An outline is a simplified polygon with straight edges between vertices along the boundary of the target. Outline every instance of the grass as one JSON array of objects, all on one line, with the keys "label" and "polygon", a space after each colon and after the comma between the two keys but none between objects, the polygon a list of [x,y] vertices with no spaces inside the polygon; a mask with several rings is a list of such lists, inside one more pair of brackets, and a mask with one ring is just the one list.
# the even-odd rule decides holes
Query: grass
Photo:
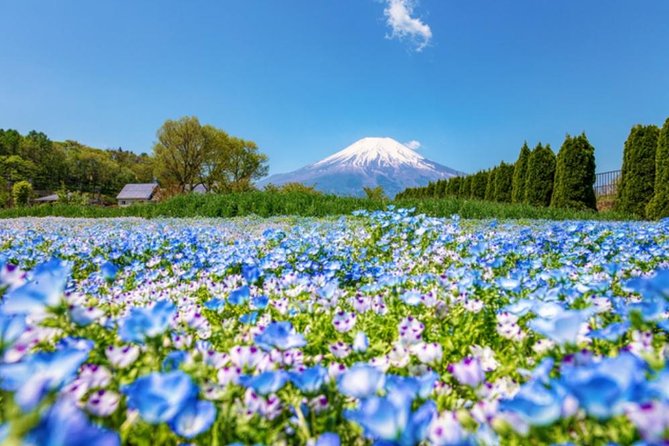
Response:
[{"label": "grass", "polygon": [[256,191],[223,195],[209,194],[195,194],[178,196],[159,203],[139,204],[124,208],[67,205],[51,204],[0,210],[0,218],[61,216],[97,218],[106,217],[142,217],[146,218],[165,217],[232,217],[254,215],[264,217],[286,215],[317,217],[349,214],[358,209],[374,210],[385,209],[387,205],[392,204],[398,207],[415,208],[416,212],[438,217],[447,217],[457,214],[464,218],[474,218],[576,220],[630,220],[630,216],[609,211],[603,212],[580,211],[549,208],[539,208],[526,205],[498,203],[454,198],[387,201],[296,192],[265,192]]}]

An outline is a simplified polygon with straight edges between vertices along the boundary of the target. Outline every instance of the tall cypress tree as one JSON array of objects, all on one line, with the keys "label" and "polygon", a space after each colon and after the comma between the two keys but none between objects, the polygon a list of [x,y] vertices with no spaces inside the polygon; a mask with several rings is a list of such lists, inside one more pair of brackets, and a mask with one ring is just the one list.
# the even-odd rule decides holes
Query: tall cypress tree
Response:
[{"label": "tall cypress tree", "polygon": [[495,189],[495,181],[498,171],[498,166],[490,170],[487,176],[487,180],[484,198],[487,201],[494,201]]},{"label": "tall cypress tree", "polygon": [[482,170],[473,175],[471,190],[471,198],[481,200],[485,199],[485,194],[489,173],[489,171]]},{"label": "tall cypress tree", "polygon": [[617,210],[641,216],[645,216],[646,207],[654,195],[655,180],[656,158],[659,130],[655,125],[646,126],[636,125],[631,131],[625,144],[622,171],[615,206]]},{"label": "tall cypress tree", "polygon": [[596,199],[593,187],[596,177],[594,148],[589,142],[585,134],[575,137],[567,136],[557,156],[554,188],[550,207],[596,210]]},{"label": "tall cypress tree", "polygon": [[656,161],[654,195],[646,209],[647,213],[647,217],[655,219],[669,217],[669,118],[667,118],[659,134],[656,155]]},{"label": "tall cypress tree", "polygon": [[528,163],[531,152],[526,141],[522,147],[518,158],[514,166],[514,169],[512,183],[512,193],[511,195],[513,203],[521,203],[525,201],[526,190],[525,188],[527,175]]},{"label": "tall cypress tree", "polygon": [[498,166],[495,178],[493,200],[499,202],[511,202],[512,194],[512,184],[514,172],[514,165],[503,162]]},{"label": "tall cypress tree", "polygon": [[528,166],[526,190],[526,202],[531,205],[536,206],[549,206],[553,190],[553,186],[556,160],[555,155],[549,146],[543,147],[540,142],[532,152],[528,161]]}]

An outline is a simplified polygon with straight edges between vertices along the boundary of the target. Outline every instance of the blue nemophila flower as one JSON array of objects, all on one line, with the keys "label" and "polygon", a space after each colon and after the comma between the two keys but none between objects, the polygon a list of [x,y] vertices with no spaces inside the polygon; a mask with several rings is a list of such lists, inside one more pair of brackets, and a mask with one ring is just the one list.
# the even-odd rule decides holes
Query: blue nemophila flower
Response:
[{"label": "blue nemophila flower", "polygon": [[5,296],[0,307],[0,312],[7,314],[20,314],[41,313],[51,307],[55,307],[59,305],[71,271],[69,265],[57,259],[36,266],[30,274],[28,280],[22,285],[10,290]]},{"label": "blue nemophila flower", "polygon": [[246,264],[246,263],[242,265],[241,271],[243,276],[246,283],[251,284],[255,283],[260,277],[260,269],[254,264]]},{"label": "blue nemophila flower", "polygon": [[29,432],[23,440],[23,445],[76,446],[113,446],[120,445],[120,439],[117,433],[92,424],[86,417],[84,413],[76,407],[74,403],[66,399],[61,399],[52,406],[42,418],[37,426]]},{"label": "blue nemophila flower", "polygon": [[100,267],[100,271],[103,278],[107,281],[113,281],[116,277],[120,269],[113,263],[108,261],[103,263]]},{"label": "blue nemophila flower", "polygon": [[362,332],[357,332],[353,342],[353,350],[359,353],[363,353],[366,352],[369,346],[369,341],[366,333]]},{"label": "blue nemophila flower", "polygon": [[19,338],[26,328],[26,319],[24,315],[5,315],[0,313],[0,352],[7,348],[11,347],[17,340]]},{"label": "blue nemophila flower", "polygon": [[277,392],[279,390],[287,383],[289,376],[287,372],[283,371],[267,371],[253,376],[244,376],[240,377],[240,383],[245,386],[252,389],[257,393],[261,395],[266,395]]},{"label": "blue nemophila flower", "polygon": [[204,307],[210,310],[215,311],[219,311],[223,309],[225,305],[225,300],[218,298],[213,298],[208,301],[204,303]]},{"label": "blue nemophila flower", "polygon": [[414,412],[411,411],[412,399],[398,393],[399,394],[390,394],[386,397],[373,397],[362,400],[358,408],[353,410],[345,411],[345,417],[361,426],[367,436],[377,441],[384,442],[391,445],[408,446],[416,445],[425,439],[429,425],[437,414],[435,402],[431,401],[426,402]]},{"label": "blue nemophila flower", "polygon": [[559,419],[562,413],[563,399],[564,395],[559,393],[554,389],[544,384],[538,380],[532,379],[522,386],[517,394],[512,398],[508,400],[502,400],[500,403],[500,409],[506,411],[510,411],[516,414],[525,422],[533,426],[544,426],[549,425]]},{"label": "blue nemophila flower", "polygon": [[138,410],[142,419],[151,424],[157,424],[163,422],[170,422],[198,396],[198,388],[189,375],[179,370],[166,373],[155,372],[141,377],[121,389],[127,397],[128,407]]},{"label": "blue nemophila flower", "polygon": [[255,324],[257,320],[258,314],[257,310],[252,312],[244,314],[239,317],[239,321],[244,324],[255,325]]},{"label": "blue nemophila flower", "polygon": [[400,299],[408,305],[415,306],[419,305],[422,301],[421,299],[422,295],[419,290],[409,290],[404,293],[400,295]]},{"label": "blue nemophila flower", "polygon": [[383,385],[385,376],[383,372],[372,366],[364,363],[357,363],[340,375],[338,381],[338,388],[340,392],[348,396],[359,398],[365,398],[373,396]]},{"label": "blue nemophila flower", "polygon": [[227,300],[229,304],[236,305],[241,305],[248,301],[250,297],[250,288],[245,285],[232,291],[229,295]]},{"label": "blue nemophila flower", "polygon": [[303,335],[296,332],[293,328],[292,323],[283,321],[285,322],[274,322],[268,325],[263,332],[255,336],[254,340],[260,347],[266,350],[270,350],[274,348],[281,350],[285,350],[302,347],[306,345],[306,341]]},{"label": "blue nemophila flower", "polygon": [[125,342],[134,342],[141,343],[148,339],[161,335],[166,331],[172,318],[176,312],[176,308],[173,303],[167,300],[162,300],[147,308],[132,308],[129,315],[120,321],[119,336]]},{"label": "blue nemophila flower", "polygon": [[308,394],[312,394],[318,392],[322,387],[328,375],[327,369],[319,365],[297,372],[291,372],[290,375],[291,382],[301,391]]},{"label": "blue nemophila flower", "polygon": [[52,352],[40,352],[25,356],[20,362],[0,364],[0,388],[7,391],[15,392],[14,397],[17,404],[25,411],[32,410],[48,392],[60,389],[65,384],[73,379],[77,371],[87,358],[92,347],[92,341],[74,346],[65,346]]},{"label": "blue nemophila flower", "polygon": [[205,400],[192,400],[169,424],[172,430],[182,437],[190,439],[208,430],[215,420],[217,411],[213,403]]},{"label": "blue nemophila flower", "polygon": [[638,277],[627,280],[622,286],[626,289],[640,294],[645,298],[653,300],[657,298],[665,298],[669,297],[669,269],[659,269],[651,277]]},{"label": "blue nemophila flower", "polygon": [[602,328],[597,330],[593,330],[588,333],[588,337],[595,339],[607,340],[608,341],[615,342],[627,332],[631,326],[631,322],[627,321],[619,322],[612,323]]},{"label": "blue nemophila flower", "polygon": [[256,296],[251,299],[251,306],[256,309],[260,310],[264,309],[268,306],[269,302],[269,298],[265,295],[259,295],[261,296]]},{"label": "blue nemophila flower", "polygon": [[591,315],[591,312],[587,310],[564,310],[549,318],[540,317],[533,319],[528,322],[528,327],[559,344],[575,344],[583,328],[583,325]]},{"label": "blue nemophila flower", "polygon": [[331,432],[327,432],[322,434],[316,439],[315,446],[341,446],[341,441],[339,435]]},{"label": "blue nemophila flower", "polygon": [[182,350],[177,350],[169,353],[165,358],[162,363],[162,371],[166,372],[167,371],[178,370],[182,364],[188,359],[188,353]]},{"label": "blue nemophila flower", "polygon": [[563,366],[561,382],[568,391],[575,396],[581,406],[588,414],[600,419],[605,419],[621,414],[626,403],[636,401],[643,389],[647,367],[645,363],[629,352],[622,352],[617,357],[609,358],[583,365],[573,365]]}]

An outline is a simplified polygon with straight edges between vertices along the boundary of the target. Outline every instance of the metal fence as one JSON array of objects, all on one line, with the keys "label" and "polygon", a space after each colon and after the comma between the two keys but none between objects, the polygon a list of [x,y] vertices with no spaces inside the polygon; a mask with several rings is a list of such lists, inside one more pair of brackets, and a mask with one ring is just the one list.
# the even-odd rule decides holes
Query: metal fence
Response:
[{"label": "metal fence", "polygon": [[596,179],[594,187],[595,195],[598,197],[602,196],[613,195],[616,193],[618,184],[621,176],[621,170],[614,170],[612,171],[602,172],[596,174]]}]

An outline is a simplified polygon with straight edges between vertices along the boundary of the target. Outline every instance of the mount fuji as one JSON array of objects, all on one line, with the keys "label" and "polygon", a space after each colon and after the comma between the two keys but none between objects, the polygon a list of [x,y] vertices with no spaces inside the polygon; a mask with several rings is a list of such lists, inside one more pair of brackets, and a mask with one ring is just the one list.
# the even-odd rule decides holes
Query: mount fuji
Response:
[{"label": "mount fuji", "polygon": [[392,197],[408,187],[425,186],[431,181],[463,175],[461,172],[429,160],[405,145],[391,138],[366,137],[357,141],[348,147],[322,160],[289,173],[272,175],[258,182],[258,186],[262,187],[271,184],[279,186],[288,183],[296,182],[311,186],[322,192],[340,195],[359,196],[364,195],[363,187],[372,187],[381,186],[387,195]]}]

